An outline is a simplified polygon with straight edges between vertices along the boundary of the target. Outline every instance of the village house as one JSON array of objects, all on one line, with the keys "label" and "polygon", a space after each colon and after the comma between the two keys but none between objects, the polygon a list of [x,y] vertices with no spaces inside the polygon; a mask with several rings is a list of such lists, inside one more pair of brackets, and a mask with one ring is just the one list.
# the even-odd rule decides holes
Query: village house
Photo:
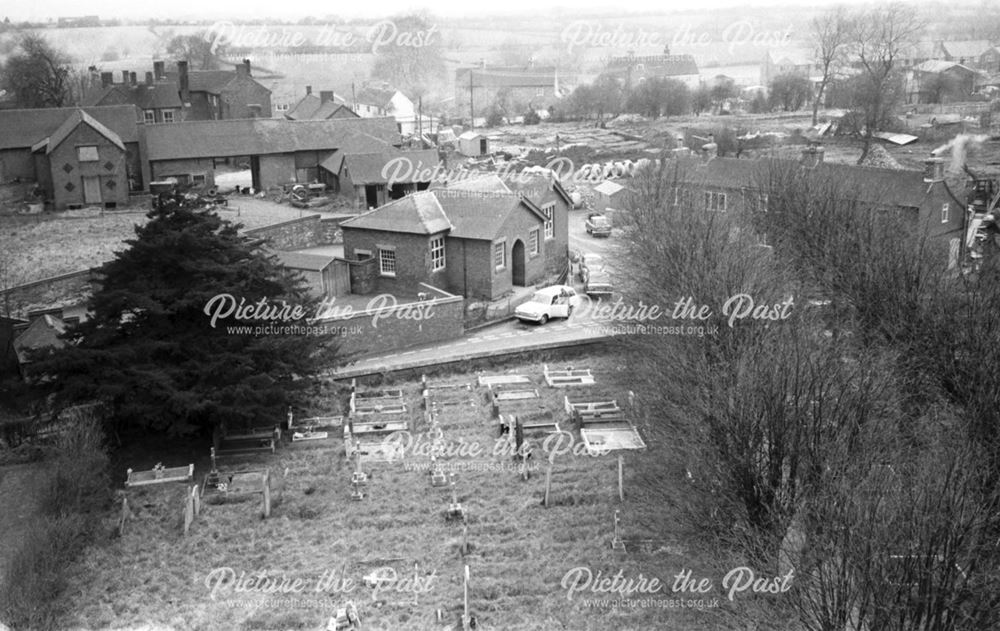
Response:
[{"label": "village house", "polygon": [[325,120],[335,118],[356,118],[360,115],[355,113],[346,102],[332,91],[320,91],[318,96],[312,92],[312,86],[306,86],[306,93],[300,100],[285,113],[284,117],[290,120]]},{"label": "village house", "polygon": [[[521,287],[528,287],[543,281],[558,267],[565,271],[568,253],[565,212],[555,211],[566,206],[543,201],[546,211],[523,192],[514,192],[496,176],[483,180],[476,180],[412,194],[342,223],[345,257],[369,269],[376,282],[365,288],[366,292],[413,293],[424,283],[471,299],[496,300]],[[561,234],[556,234],[556,223],[561,227]],[[549,189],[553,196],[561,194]]]},{"label": "village house", "polygon": [[935,43],[934,54],[934,59],[936,59],[963,65],[973,69],[995,72],[1000,71],[1000,53],[992,43],[987,40],[962,40],[960,41],[939,41]]},{"label": "village house", "polygon": [[95,67],[91,67],[93,87],[85,93],[83,101],[85,105],[107,105],[130,104],[140,108],[145,123],[166,123],[193,120],[212,120],[271,117],[271,91],[252,78],[250,60],[244,60],[232,70],[213,70],[191,71],[187,61],[178,61],[176,71],[166,71],[165,61],[154,61],[152,72],[146,72],[144,82],[138,82],[136,73],[122,70],[122,83],[114,83],[112,72],[101,73],[99,86],[93,79],[97,72]]},{"label": "village house", "polygon": [[686,205],[708,212],[768,212],[770,208],[769,191],[761,184],[768,180],[769,169],[794,169],[798,177],[828,181],[850,183],[850,188],[875,208],[898,211],[908,227],[926,230],[929,238],[947,245],[949,266],[957,265],[962,252],[962,240],[966,227],[965,203],[953,194],[946,182],[944,166],[940,159],[929,161],[929,168],[924,171],[866,167],[824,162],[822,147],[807,147],[798,161],[783,159],[745,159],[713,157],[710,153],[699,156],[675,158],[670,166],[676,182],[671,199],[673,205]]},{"label": "village house", "polygon": [[569,92],[560,85],[559,71],[554,67],[486,67],[484,62],[479,67],[469,68],[461,68],[456,71],[455,90],[455,106],[460,116],[470,115],[470,111],[474,111],[476,117],[484,115],[500,96],[507,100],[510,111],[543,110],[555,105],[557,101]]},{"label": "village house", "polygon": [[698,66],[692,55],[672,55],[667,47],[663,54],[636,56],[632,50],[626,56],[614,56],[609,59],[603,74],[621,78],[627,89],[649,79],[672,79],[680,81],[689,87],[697,87],[700,81]]},{"label": "village house", "polygon": [[907,102],[912,104],[939,103],[967,100],[975,88],[980,72],[956,62],[937,60],[928,60],[917,65],[906,73],[904,82]]},{"label": "village house", "polygon": [[141,191],[149,180],[141,145],[141,127],[137,121],[138,110],[130,105],[101,107],[0,110],[0,181],[37,181],[42,196],[58,210],[92,203],[108,207],[126,203],[130,192]]}]

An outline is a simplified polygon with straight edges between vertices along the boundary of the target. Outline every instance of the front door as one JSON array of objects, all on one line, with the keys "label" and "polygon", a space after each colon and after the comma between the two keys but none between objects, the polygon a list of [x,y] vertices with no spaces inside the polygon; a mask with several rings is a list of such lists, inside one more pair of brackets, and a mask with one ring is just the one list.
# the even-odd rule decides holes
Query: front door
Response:
[{"label": "front door", "polygon": [[100,204],[102,200],[101,197],[101,189],[99,177],[93,176],[83,177],[84,197],[84,202],[87,204]]},{"label": "front door", "polygon": [[365,194],[366,206],[369,210],[378,207],[378,192],[377,185],[365,185]]},{"label": "front door", "polygon": [[525,286],[525,248],[523,242],[517,239],[514,244],[511,251],[512,277],[512,284],[515,286]]}]

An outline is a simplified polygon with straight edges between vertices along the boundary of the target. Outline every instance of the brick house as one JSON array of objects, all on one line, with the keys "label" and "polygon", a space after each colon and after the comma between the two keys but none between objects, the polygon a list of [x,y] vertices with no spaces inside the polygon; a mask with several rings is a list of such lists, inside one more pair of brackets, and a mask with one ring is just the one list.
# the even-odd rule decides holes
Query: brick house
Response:
[{"label": "brick house", "polygon": [[126,204],[129,196],[129,186],[127,170],[127,150],[120,136],[81,109],[75,111],[49,136],[41,140],[32,147],[35,158],[39,184],[56,209],[87,205],[97,205],[110,208]]},{"label": "brick house", "polygon": [[557,275],[566,270],[569,253],[569,240],[568,233],[569,211],[573,206],[570,195],[557,179],[537,174],[508,174],[502,181],[508,189],[529,199],[541,209],[546,218],[543,228],[543,238],[545,242],[544,252],[546,259],[546,270],[548,275]]},{"label": "brick house", "polygon": [[468,298],[496,301],[517,287],[526,287],[545,280],[550,248],[559,248],[555,238],[545,239],[547,216],[537,204],[526,197],[497,187],[496,192],[489,190],[435,189],[412,194],[342,223],[345,257],[371,267],[376,278],[367,291],[392,293],[397,295],[417,292],[422,282]]},{"label": "brick house", "polygon": [[[135,105],[142,113],[143,121],[147,123],[163,123],[178,122],[184,119],[184,110],[177,84],[165,81],[162,76],[157,82],[154,72],[146,72],[144,82],[138,82],[135,72],[122,71],[122,83],[114,83],[112,72],[104,72],[100,74],[100,86],[88,90],[82,100],[84,106]],[[92,73],[96,73],[96,69],[92,67]]]},{"label": "brick house", "polygon": [[176,85],[185,108],[184,120],[218,120],[272,117],[271,91],[253,78],[250,60],[244,59],[241,64],[236,64],[234,70],[213,70],[189,71],[187,63],[183,61],[177,62],[177,72],[165,74],[165,78]]},{"label": "brick house", "polygon": [[696,87],[700,80],[699,70],[693,55],[671,55],[668,49],[659,55],[647,55],[637,56],[633,54],[610,57],[603,73],[622,79],[626,87],[634,86],[648,79],[674,79],[682,82],[689,87]]},{"label": "brick house", "polygon": [[753,159],[691,157],[674,159],[668,167],[668,176],[674,180],[672,205],[685,205],[708,212],[737,212],[742,211],[767,212],[769,204],[767,183],[771,169],[794,172],[798,178],[848,182],[860,200],[867,200],[874,208],[899,211],[908,226],[926,230],[929,238],[947,245],[949,266],[957,263],[962,250],[962,240],[966,227],[965,203],[954,195],[946,182],[943,165],[937,160],[934,172],[867,167],[823,162],[823,148],[807,148],[799,161],[784,159]]}]

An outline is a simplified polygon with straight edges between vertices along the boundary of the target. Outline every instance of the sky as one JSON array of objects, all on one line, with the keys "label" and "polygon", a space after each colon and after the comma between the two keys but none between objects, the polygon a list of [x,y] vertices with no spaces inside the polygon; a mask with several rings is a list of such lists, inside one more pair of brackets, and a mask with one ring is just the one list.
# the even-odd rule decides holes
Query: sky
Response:
[{"label": "sky", "polygon": [[[273,0],[216,0],[208,4],[203,0],[173,0],[161,3],[143,3],[132,0],[34,0],[30,2],[6,2],[10,6],[0,8],[0,15],[16,20],[42,20],[64,16],[98,15],[102,18],[140,19],[145,18],[199,18],[203,19],[234,18],[239,15],[296,19],[310,15],[320,17],[334,15],[346,18],[368,17],[381,18],[422,8],[440,16],[482,15],[488,13],[538,14],[540,7],[548,13],[561,5],[568,8],[557,12],[569,16],[585,13],[622,11],[620,4],[606,0],[576,0],[572,2],[540,3],[536,0],[504,0],[494,6],[461,0],[380,0],[368,3],[321,0],[299,0],[294,3],[280,3]],[[703,10],[732,7],[763,6],[811,7],[838,3],[832,0],[703,0],[678,2],[674,0],[629,0],[625,12],[670,12],[696,9]],[[850,4],[857,4],[860,0],[846,0]]]}]

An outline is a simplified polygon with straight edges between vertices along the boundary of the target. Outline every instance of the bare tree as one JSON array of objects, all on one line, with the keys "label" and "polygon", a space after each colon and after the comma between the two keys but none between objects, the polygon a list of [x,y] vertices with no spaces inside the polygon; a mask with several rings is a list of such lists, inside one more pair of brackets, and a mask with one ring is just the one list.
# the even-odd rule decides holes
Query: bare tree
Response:
[{"label": "bare tree", "polygon": [[854,50],[865,81],[861,104],[865,120],[864,144],[859,163],[867,157],[873,137],[893,107],[893,95],[899,93],[893,83],[899,81],[899,58],[902,51],[914,42],[923,27],[914,8],[902,3],[895,2],[871,9],[861,14],[855,22],[854,35]]},{"label": "bare tree", "polygon": [[59,107],[66,105],[71,97],[70,59],[67,55],[54,47],[42,36],[36,33],[27,33],[20,39],[18,52],[8,58],[2,69],[2,81],[5,87],[13,93],[19,105],[30,108]]},{"label": "bare tree", "polygon": [[846,62],[851,44],[854,26],[846,9],[838,5],[812,20],[811,25],[815,59],[821,71],[821,77],[813,106],[812,125],[817,125],[818,111],[827,87]]}]

